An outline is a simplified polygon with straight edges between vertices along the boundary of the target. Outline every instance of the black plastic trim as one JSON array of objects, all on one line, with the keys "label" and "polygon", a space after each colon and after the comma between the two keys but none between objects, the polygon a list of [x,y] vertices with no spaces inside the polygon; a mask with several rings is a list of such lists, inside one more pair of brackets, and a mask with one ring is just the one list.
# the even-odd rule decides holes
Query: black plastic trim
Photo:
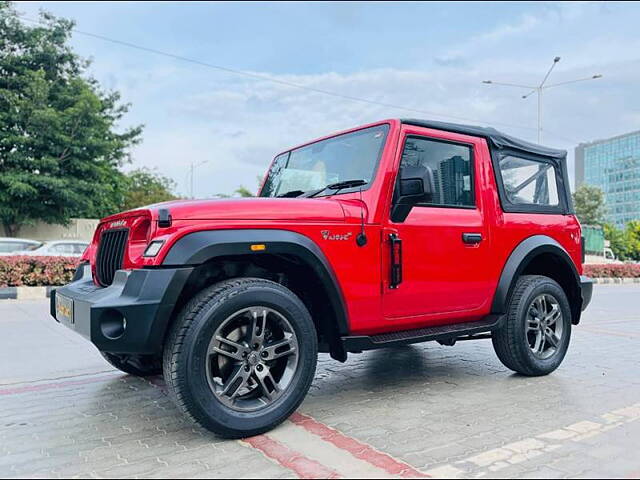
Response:
[{"label": "black plastic trim", "polygon": [[356,352],[406,344],[418,343],[428,341],[447,341],[480,333],[489,332],[500,327],[504,319],[503,315],[489,315],[478,321],[431,327],[425,327],[417,329],[386,333],[369,336],[351,336],[343,337],[342,340],[345,350],[351,352]]},{"label": "black plastic trim", "polygon": [[[203,231],[191,233],[179,239],[170,249],[163,261],[163,266],[199,265],[220,256],[237,255],[280,254],[297,257],[312,269],[328,293],[332,308],[336,314],[337,322],[340,335],[345,335],[349,333],[348,320],[344,299],[335,274],[329,262],[317,244],[309,238],[298,233],[284,230],[270,229],[236,229],[232,230],[217,230]],[[251,251],[250,246],[257,243],[266,245],[266,250],[257,252]]]},{"label": "black plastic trim", "polygon": [[[62,295],[73,300],[74,322],[63,324],[91,341],[99,350],[114,353],[158,354],[162,352],[164,336],[174,308],[182,289],[193,269],[189,268],[164,269],[152,270],[144,269],[128,271],[118,270],[111,286],[104,288],[96,286],[92,279],[90,266],[86,264],[79,268],[80,274],[76,275],[76,280],[51,292],[50,308],[52,316],[56,319],[55,304],[57,295]],[[126,320],[126,327],[123,334],[116,339],[108,338],[101,327],[102,322],[115,314],[123,316]]]},{"label": "black plastic trim", "polygon": [[172,217],[169,209],[167,208],[160,208],[158,211],[158,227],[163,228],[167,228],[171,227],[172,223]]},{"label": "black plastic trim", "polygon": [[580,282],[582,301],[581,309],[584,311],[590,303],[592,298],[594,280],[586,276],[580,276]]},{"label": "black plastic trim", "polygon": [[393,289],[397,289],[402,282],[403,278],[403,269],[402,246],[402,241],[396,233],[389,234],[390,252],[390,262],[391,260],[390,271],[389,288]]},{"label": "black plastic trim", "polygon": [[481,233],[463,233],[462,235],[462,239],[463,243],[467,244],[471,244],[473,245],[478,244],[482,242],[483,238]]},{"label": "black plastic trim", "polygon": [[533,258],[542,253],[552,253],[558,256],[571,271],[575,279],[577,288],[580,284],[580,277],[574,264],[571,258],[564,248],[554,239],[545,235],[536,235],[527,238],[518,245],[510,255],[503,268],[494,297],[492,305],[492,313],[497,314],[506,314],[509,299],[515,285],[515,281],[521,274]]},{"label": "black plastic trim", "polygon": [[401,119],[401,123],[417,126],[467,135],[486,138],[490,142],[490,146],[494,147],[500,150],[509,149],[530,153],[560,160],[565,160],[567,152],[563,150],[554,149],[522,140],[503,133],[493,128],[467,125],[427,120],[413,119]]}]

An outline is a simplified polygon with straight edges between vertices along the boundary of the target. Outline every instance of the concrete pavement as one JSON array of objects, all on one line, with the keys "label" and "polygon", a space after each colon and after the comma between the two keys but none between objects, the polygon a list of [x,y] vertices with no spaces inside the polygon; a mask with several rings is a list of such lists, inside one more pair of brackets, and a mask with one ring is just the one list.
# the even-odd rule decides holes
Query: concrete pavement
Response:
[{"label": "concrete pavement", "polygon": [[0,477],[96,477],[297,478],[484,477],[515,478],[565,477],[640,478],[640,459],[635,452],[640,441],[640,285],[604,285],[595,287],[593,303],[587,311],[582,324],[574,328],[570,350],[560,370],[545,378],[528,378],[512,374],[499,363],[489,341],[463,342],[451,348],[432,343],[352,355],[344,365],[322,356],[309,396],[290,420],[272,432],[244,441],[224,441],[190,423],[172,406],[160,377],[144,380],[119,373],[106,364],[92,346],[48,317],[48,307],[45,301],[0,301]]}]

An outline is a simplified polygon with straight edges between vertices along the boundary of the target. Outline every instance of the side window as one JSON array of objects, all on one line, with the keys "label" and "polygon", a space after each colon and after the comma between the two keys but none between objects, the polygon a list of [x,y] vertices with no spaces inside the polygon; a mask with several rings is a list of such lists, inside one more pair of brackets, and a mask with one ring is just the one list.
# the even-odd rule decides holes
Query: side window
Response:
[{"label": "side window", "polygon": [[73,253],[73,245],[69,244],[59,244],[55,246],[54,245],[53,251],[57,253],[67,253],[65,254]]},{"label": "side window", "polygon": [[433,194],[423,199],[419,204],[431,206],[456,207],[471,207],[475,206],[472,169],[472,150],[470,146],[416,137],[407,137],[402,155],[400,174],[402,178],[409,178],[418,177],[432,183]]},{"label": "side window", "polygon": [[556,169],[551,163],[526,159],[509,155],[501,158],[499,164],[506,200],[513,205],[525,205],[551,207],[559,206],[559,200]]},{"label": "side window", "polygon": [[12,242],[0,242],[0,253],[9,253],[18,250],[20,250],[20,248],[16,248],[16,243]]}]

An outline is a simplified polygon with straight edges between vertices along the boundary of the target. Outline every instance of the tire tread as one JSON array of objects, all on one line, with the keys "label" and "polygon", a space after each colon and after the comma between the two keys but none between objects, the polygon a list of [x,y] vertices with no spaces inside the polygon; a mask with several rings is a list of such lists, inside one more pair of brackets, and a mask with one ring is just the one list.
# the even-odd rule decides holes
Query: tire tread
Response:
[{"label": "tire tread", "polygon": [[[195,411],[187,394],[186,379],[179,374],[179,360],[185,347],[185,338],[188,334],[195,320],[204,308],[213,309],[238,294],[253,288],[264,288],[275,289],[292,296],[290,291],[278,283],[264,279],[247,277],[236,279],[226,280],[206,288],[201,291],[188,301],[174,321],[167,338],[163,353],[163,369],[165,382],[170,396],[180,411],[196,423],[206,429],[213,430],[226,438],[240,438],[265,432],[276,426],[280,421],[274,423],[263,428],[241,434],[237,431],[216,426],[214,430],[206,416],[202,416],[192,413]],[[307,386],[302,393],[306,394]],[[285,415],[287,416],[291,414],[293,410]]]},{"label": "tire tread", "polygon": [[535,367],[529,360],[528,346],[519,336],[517,332],[517,323],[521,321],[520,317],[520,306],[524,298],[531,290],[544,283],[549,283],[562,291],[561,287],[551,278],[540,275],[522,275],[517,281],[509,302],[506,320],[501,328],[492,333],[492,341],[495,351],[500,361],[509,369],[526,376],[538,376],[550,373]]}]

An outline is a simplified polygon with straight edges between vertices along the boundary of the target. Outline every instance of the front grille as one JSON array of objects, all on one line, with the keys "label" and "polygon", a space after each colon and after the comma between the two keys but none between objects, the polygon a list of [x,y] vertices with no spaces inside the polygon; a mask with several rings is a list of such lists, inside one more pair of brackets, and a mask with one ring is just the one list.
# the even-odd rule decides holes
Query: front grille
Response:
[{"label": "front grille", "polygon": [[101,235],[97,254],[96,267],[96,279],[101,286],[105,287],[112,284],[116,271],[122,267],[123,260],[129,231],[127,229],[105,230]]}]

